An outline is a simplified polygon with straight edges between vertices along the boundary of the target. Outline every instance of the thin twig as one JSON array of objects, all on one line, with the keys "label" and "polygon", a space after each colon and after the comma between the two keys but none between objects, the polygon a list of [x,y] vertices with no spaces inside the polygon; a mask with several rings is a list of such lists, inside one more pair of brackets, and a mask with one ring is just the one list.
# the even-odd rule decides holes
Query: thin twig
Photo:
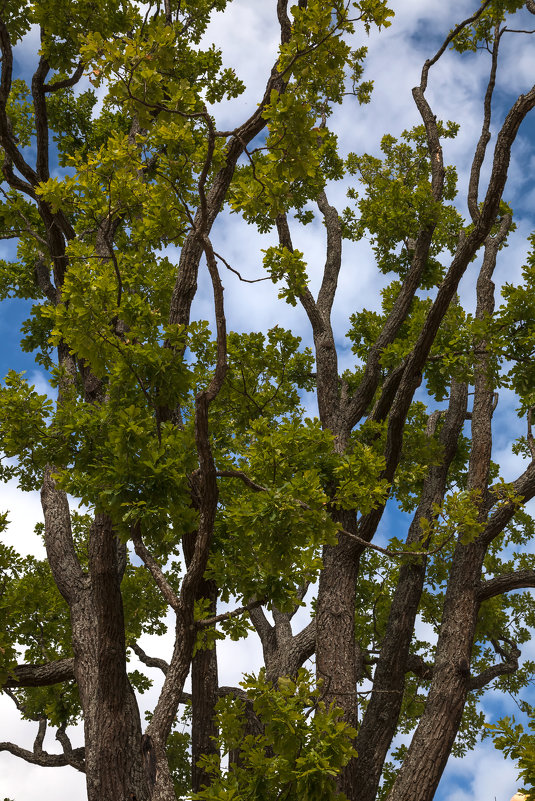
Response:
[{"label": "thin twig", "polygon": [[232,619],[261,606],[265,601],[266,599],[254,600],[248,604],[230,611],[208,618],[196,621],[196,627],[203,628],[209,627],[226,620]]}]

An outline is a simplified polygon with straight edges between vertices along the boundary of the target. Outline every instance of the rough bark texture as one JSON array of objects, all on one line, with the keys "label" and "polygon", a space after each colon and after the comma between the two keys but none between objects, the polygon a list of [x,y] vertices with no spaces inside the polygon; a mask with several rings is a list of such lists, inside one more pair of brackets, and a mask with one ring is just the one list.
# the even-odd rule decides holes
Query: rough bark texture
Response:
[{"label": "rough bark texture", "polygon": [[418,788],[418,801],[431,801],[435,793],[459,727],[468,689],[471,653],[478,609],[477,588],[485,549],[478,542],[468,545],[459,544],[455,550],[443,615],[433,672],[433,677],[424,712],[417,728],[397,779],[388,797],[390,801],[407,801],[414,798],[414,788]]},{"label": "rough bark texture", "polygon": [[[219,686],[216,648],[215,647],[198,650],[192,659],[191,674],[192,690],[191,694],[192,712],[192,739],[191,743],[192,785],[193,791],[197,792],[211,783],[208,773],[198,764],[200,756],[220,753],[214,740],[217,736],[218,732],[214,719]],[[196,600],[207,599],[209,603],[208,611],[212,617],[217,613],[217,587],[215,583],[203,578],[199,583],[196,593]],[[186,537],[184,543],[184,549],[187,565],[193,557],[195,541],[194,537]]]},{"label": "rough bark texture", "polygon": [[[413,636],[415,621],[425,580],[426,558],[420,557],[402,566],[393,598],[381,651],[373,679],[373,690],[360,727],[356,745],[358,756],[353,788],[358,789],[358,801],[373,801],[376,796],[385,760],[398,724],[405,683],[405,675],[409,666],[409,649]],[[440,437],[443,448],[443,461],[431,469],[422,489],[422,499],[414,516],[407,538],[407,545],[419,541],[425,547],[426,541],[422,534],[421,519],[433,520],[433,504],[440,503],[444,494],[449,467],[456,451],[458,437],[465,419],[467,398],[467,386],[454,384],[452,388],[450,402]],[[429,432],[432,436],[438,420],[437,416]]]},{"label": "rough bark texture", "polygon": [[74,670],[84,716],[86,778],[88,801],[137,797],[137,801],[148,801],[150,794],[145,775],[141,746],[141,728],[137,704],[126,673],[126,658],[117,541],[109,518],[97,514],[90,533],[89,556],[90,576],[82,573],[73,545],[68,504],[65,494],[56,488],[50,468],[46,474],[42,492],[42,500],[45,519],[45,539],[49,562],[57,583],[69,606],[71,617]]}]

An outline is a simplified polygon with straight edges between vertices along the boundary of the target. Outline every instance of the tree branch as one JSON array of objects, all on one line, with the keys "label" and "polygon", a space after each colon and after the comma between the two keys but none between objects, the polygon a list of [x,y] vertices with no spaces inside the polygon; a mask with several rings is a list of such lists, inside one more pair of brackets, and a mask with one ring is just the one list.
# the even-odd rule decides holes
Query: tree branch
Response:
[{"label": "tree branch", "polygon": [[504,593],[520,589],[532,588],[535,587],[535,570],[525,569],[494,577],[486,581],[482,582],[478,592],[478,599],[480,602]]},{"label": "tree branch", "polygon": [[215,625],[220,622],[238,617],[258,607],[265,602],[265,598],[261,600],[256,600],[252,601],[248,604],[227,612],[216,615],[212,617],[196,621],[196,626],[199,628],[206,628]]},{"label": "tree branch", "polygon": [[135,551],[151,574],[156,584],[165,600],[173,610],[178,611],[181,602],[165,576],[161,567],[148,550],[142,540],[140,524],[136,523],[131,529],[131,536]]},{"label": "tree branch", "polygon": [[467,199],[469,211],[473,221],[475,222],[479,216],[478,201],[478,191],[481,168],[484,160],[486,149],[491,137],[490,129],[492,104],[492,97],[495,86],[498,60],[498,52],[501,35],[498,23],[495,28],[494,41],[492,51],[492,61],[490,74],[484,101],[484,117],[480,137],[476,147],[471,169]]},{"label": "tree branch", "polygon": [[42,751],[30,751],[10,742],[0,742],[0,752],[7,752],[28,762],[43,767],[58,767],[69,766],[73,767],[79,771],[85,773],[85,750],[83,747],[74,749],[69,753],[57,754],[52,754]]},{"label": "tree branch", "polygon": [[43,91],[47,93],[57,92],[56,91],[74,86],[83,76],[84,65],[82,61],[80,61],[72,76],[68,78],[43,85]]},{"label": "tree branch", "polygon": [[74,672],[74,658],[68,658],[49,663],[43,665],[25,664],[18,665],[12,669],[2,687],[32,687],[49,686],[67,681],[71,681],[75,679]]},{"label": "tree branch", "polygon": [[488,668],[478,675],[470,678],[468,689],[473,690],[481,689],[487,685],[496,678],[502,675],[512,674],[517,671],[519,666],[518,661],[521,653],[516,644],[507,639],[502,637],[501,639],[511,647],[508,652],[500,646],[497,640],[491,640],[493,647],[498,654],[503,657],[504,661]]},{"label": "tree branch", "polygon": [[43,479],[41,498],[45,524],[45,543],[49,564],[58,589],[67,602],[71,604],[75,596],[84,588],[88,580],[84,575],[77,557],[74,547],[69,506],[66,493],[58,489],[52,475],[54,469],[51,465],[47,465]]},{"label": "tree branch", "polygon": [[31,84],[31,89],[34,107],[34,114],[36,130],[36,147],[37,151],[36,160],[36,174],[38,181],[46,182],[49,178],[49,152],[48,129],[48,118],[44,85],[44,81],[50,69],[47,59],[41,55],[38,66],[33,76]]},{"label": "tree branch", "polygon": [[144,664],[149,667],[154,667],[158,668],[166,675],[170,665],[163,659],[156,657],[150,657],[135,640],[127,644],[131,649]]}]

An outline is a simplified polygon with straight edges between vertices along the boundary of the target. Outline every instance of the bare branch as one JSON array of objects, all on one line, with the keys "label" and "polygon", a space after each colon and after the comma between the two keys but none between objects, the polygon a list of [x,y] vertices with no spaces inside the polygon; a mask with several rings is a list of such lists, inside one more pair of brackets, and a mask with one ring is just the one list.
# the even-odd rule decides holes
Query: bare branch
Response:
[{"label": "bare branch", "polygon": [[178,612],[180,604],[178,597],[165,576],[160,566],[143,543],[140,524],[136,523],[131,529],[131,536],[135,551],[151,574],[162,595],[171,608]]},{"label": "bare branch", "polygon": [[481,689],[487,685],[497,677],[514,673],[518,670],[519,665],[518,661],[521,653],[516,644],[503,637],[500,639],[508,644],[510,648],[508,651],[502,648],[499,644],[497,640],[491,640],[494,650],[505,660],[488,668],[478,675],[470,678],[468,689],[473,690]]},{"label": "bare branch", "polygon": [[249,279],[243,278],[239,271],[234,268],[219,254],[214,251],[214,255],[222,262],[227,269],[237,275],[240,281],[247,283],[256,283],[270,280],[268,276],[256,279]]},{"label": "bare branch", "polygon": [[490,4],[491,0],[485,0],[485,1],[475,14],[458,24],[450,33],[434,56],[426,61],[422,69],[421,80],[420,86],[423,92],[427,87],[427,82],[429,69],[436,63],[443,54],[449,45],[462,30],[473,22],[477,20]]},{"label": "bare branch", "polygon": [[61,744],[64,752],[62,755],[46,753],[42,748],[47,729],[47,721],[45,717],[33,718],[38,721],[38,729],[33,746],[33,750],[29,751],[9,742],[0,743],[0,752],[5,751],[30,763],[45,767],[60,767],[69,765],[81,772],[85,772],[85,747],[73,749],[66,732],[66,724],[61,724],[56,733],[56,738]]},{"label": "bare branch", "polygon": [[[506,526],[513,517],[518,508],[518,503],[511,501],[497,508],[490,517],[486,526],[480,537],[480,541],[487,545],[495,538],[501,534]],[[535,461],[532,461],[524,472],[517,480],[512,483],[512,488],[514,492],[522,498],[524,503],[530,500],[535,496]]]},{"label": "bare branch", "polygon": [[317,201],[319,209],[323,216],[327,234],[326,259],[322,282],[317,299],[317,306],[324,319],[329,319],[338,283],[338,278],[341,266],[342,250],[342,228],[337,209],[329,204],[326,194],[322,191]]},{"label": "bare branch", "polygon": [[481,583],[478,593],[478,599],[480,602],[504,593],[516,590],[535,587],[535,570],[524,569],[494,577]]},{"label": "bare branch", "polygon": [[170,665],[163,659],[156,657],[150,657],[135,640],[127,644],[147,667],[154,667],[158,668],[166,675]]},{"label": "bare branch", "polygon": [[71,681],[75,679],[74,672],[74,658],[60,660],[42,665],[26,664],[22,664],[18,665],[11,670],[3,686],[8,688],[49,686],[67,681]]},{"label": "bare branch", "polygon": [[34,107],[34,114],[36,133],[36,147],[37,151],[36,160],[36,172],[37,180],[44,182],[49,179],[49,155],[48,118],[46,100],[44,86],[44,81],[50,69],[50,65],[45,57],[41,56],[36,70],[33,76],[31,84],[31,89]]},{"label": "bare branch", "polygon": [[48,559],[54,579],[63,597],[70,603],[87,582],[75,552],[72,534],[70,512],[66,493],[57,488],[53,476],[54,468],[49,464],[45,470],[41,494],[41,501],[44,514],[45,528],[45,542]]},{"label": "bare branch", "polygon": [[487,145],[491,137],[490,129],[492,104],[492,97],[495,86],[498,60],[498,53],[501,34],[498,23],[495,28],[494,39],[492,51],[492,61],[490,74],[484,101],[484,115],[481,134],[477,145],[472,164],[467,199],[469,211],[473,221],[477,219],[479,215],[478,202],[478,191],[481,168],[484,160]]},{"label": "bare branch", "polygon": [[260,606],[265,602],[265,599],[252,601],[248,604],[227,612],[216,615],[212,617],[196,621],[196,626],[199,628],[206,628],[215,625],[220,622],[238,617]]},{"label": "bare branch", "polygon": [[71,77],[43,85],[43,92],[50,93],[63,89],[72,87],[80,80],[83,75],[84,63],[80,61]]}]

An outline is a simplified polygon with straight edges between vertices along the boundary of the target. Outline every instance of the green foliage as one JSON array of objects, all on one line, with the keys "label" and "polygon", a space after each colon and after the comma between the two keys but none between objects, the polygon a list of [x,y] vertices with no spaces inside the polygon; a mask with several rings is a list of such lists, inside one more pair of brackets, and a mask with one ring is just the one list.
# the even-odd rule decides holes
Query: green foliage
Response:
[{"label": "green foliage", "polygon": [[[358,177],[365,194],[359,198],[357,189],[350,189],[349,197],[357,201],[359,212],[358,219],[350,206],[343,213],[345,236],[357,240],[368,234],[374,250],[378,267],[385,273],[393,271],[403,278],[407,273],[412,260],[415,240],[420,230],[429,229],[433,234],[433,242],[421,284],[422,288],[427,289],[439,284],[443,276],[443,267],[438,257],[442,251],[454,252],[462,225],[462,219],[451,203],[456,195],[456,172],[454,167],[446,167],[443,195],[440,202],[434,199],[431,189],[431,167],[424,126],[420,125],[409,131],[403,131],[400,143],[392,135],[385,135],[381,141],[382,159],[367,155],[359,156],[353,153],[348,156],[346,166],[348,173]],[[460,128],[455,122],[445,124],[438,122],[438,134],[445,138],[454,138]]]},{"label": "green foliage", "polygon": [[211,774],[212,782],[210,787],[192,796],[197,801],[226,801],[252,798],[263,801],[284,795],[290,801],[342,801],[343,796],[336,792],[334,780],[342,768],[355,753],[351,742],[356,732],[340,719],[340,710],[326,707],[321,698],[321,687],[315,689],[312,676],[302,668],[296,679],[281,678],[276,688],[266,680],[262,670],[258,677],[247,676],[242,684],[252,702],[252,708],[262,727],[262,734],[254,735],[246,732],[243,702],[229,695],[222,698],[217,705],[217,718],[220,732],[218,742],[223,756],[239,750],[239,762],[230,762],[228,771],[222,771],[218,759],[209,757],[202,757],[203,767]]},{"label": "green foliage", "polygon": [[273,284],[285,278],[288,286],[279,292],[279,297],[284,299],[293,306],[296,306],[299,295],[303,294],[308,282],[306,272],[306,266],[303,260],[303,254],[299,251],[290,251],[281,245],[277,247],[271,247],[264,251],[264,266],[269,273]]},{"label": "green foliage", "polygon": [[513,14],[523,8],[526,3],[521,0],[493,0],[475,22],[465,28],[456,35],[452,43],[452,48],[461,53],[469,51],[473,52],[482,47],[491,47],[494,36],[495,27],[504,21],[507,14]]},{"label": "green foliage", "polygon": [[529,706],[530,718],[528,725],[530,732],[525,731],[524,726],[516,722],[514,717],[504,717],[495,724],[485,724],[486,729],[492,737],[495,747],[509,757],[516,761],[518,770],[518,776],[525,785],[520,791],[526,794],[527,801],[535,801],[535,732],[535,720],[533,716],[533,711]]}]

